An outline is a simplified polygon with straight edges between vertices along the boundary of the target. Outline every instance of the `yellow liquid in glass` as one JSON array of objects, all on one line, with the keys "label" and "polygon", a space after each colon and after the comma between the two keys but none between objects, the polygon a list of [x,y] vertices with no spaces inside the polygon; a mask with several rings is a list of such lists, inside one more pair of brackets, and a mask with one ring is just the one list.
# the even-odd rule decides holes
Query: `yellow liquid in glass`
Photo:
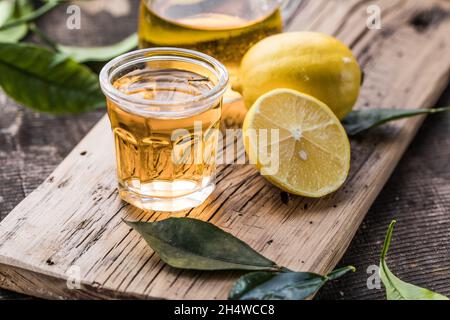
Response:
[{"label": "yellow liquid in glass", "polygon": [[[158,118],[130,112],[108,99],[108,113],[114,133],[119,183],[123,199],[137,206],[146,209],[141,197],[171,198],[182,197],[196,192],[210,185],[215,168],[216,151],[218,139],[221,114],[221,102],[210,106],[201,112],[187,117],[171,119]],[[180,102],[180,109],[184,102],[196,96],[201,96],[208,92],[214,87],[214,83],[203,75],[190,71],[173,68],[163,69],[147,68],[135,70],[115,80],[113,84],[118,90],[125,94],[133,97],[155,101],[161,101]],[[158,210],[171,210],[171,208],[162,207]],[[188,200],[184,202],[189,206]]]}]

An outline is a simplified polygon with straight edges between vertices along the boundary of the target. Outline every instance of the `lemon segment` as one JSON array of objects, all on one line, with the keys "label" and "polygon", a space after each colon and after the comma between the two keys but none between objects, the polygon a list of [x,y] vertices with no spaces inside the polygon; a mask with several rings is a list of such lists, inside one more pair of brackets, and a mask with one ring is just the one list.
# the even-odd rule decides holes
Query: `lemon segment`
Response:
[{"label": "lemon segment", "polygon": [[335,191],[342,186],[348,175],[350,167],[350,144],[345,130],[336,116],[325,104],[313,97],[290,89],[276,89],[260,97],[250,109],[246,116],[243,127],[244,144],[251,163],[255,164],[260,172],[271,182],[283,190],[295,194],[310,197],[322,197]]}]

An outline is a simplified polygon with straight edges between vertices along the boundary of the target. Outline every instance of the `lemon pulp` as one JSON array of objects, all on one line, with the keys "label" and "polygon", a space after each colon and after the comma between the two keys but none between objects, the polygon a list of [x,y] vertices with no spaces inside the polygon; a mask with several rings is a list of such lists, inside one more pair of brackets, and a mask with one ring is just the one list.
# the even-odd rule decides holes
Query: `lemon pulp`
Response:
[{"label": "lemon pulp", "polygon": [[245,119],[243,127],[245,149],[250,159],[268,180],[285,191],[299,195],[311,197],[322,197],[335,191],[344,183],[348,175],[350,167],[350,144],[345,130],[336,116],[325,104],[313,97],[290,89],[277,89],[260,97],[250,109]]}]

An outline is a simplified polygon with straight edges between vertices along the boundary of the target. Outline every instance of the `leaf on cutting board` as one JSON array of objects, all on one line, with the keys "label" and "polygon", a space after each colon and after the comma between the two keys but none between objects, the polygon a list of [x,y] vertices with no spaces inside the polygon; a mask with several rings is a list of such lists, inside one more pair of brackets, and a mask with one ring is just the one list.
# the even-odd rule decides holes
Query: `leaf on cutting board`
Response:
[{"label": "leaf on cutting board", "polygon": [[68,58],[44,48],[31,44],[0,43],[0,85],[6,94],[18,102],[38,111],[53,113],[79,113],[99,108],[105,106],[105,99],[101,91],[98,80],[98,76],[86,67]]},{"label": "leaf on cutting board", "polygon": [[255,272],[247,274],[238,279],[229,293],[229,299],[250,300],[303,300],[312,296],[328,281],[337,279],[344,275],[350,271],[355,271],[355,267],[349,266],[334,271],[327,276],[322,276],[314,273],[304,272]]},{"label": "leaf on cutting board", "polygon": [[128,37],[121,41],[115,44],[109,46],[97,47],[78,47],[59,45],[56,46],[57,50],[62,53],[70,57],[76,61],[81,63],[88,62],[105,62],[110,60],[120,55],[136,48],[138,43],[138,38],[136,32]]},{"label": "leaf on cutting board", "polygon": [[450,106],[445,108],[429,109],[418,109],[414,110],[398,109],[365,109],[353,111],[342,120],[342,123],[350,136],[354,136],[367,130],[386,123],[392,121],[427,114],[431,114],[450,111]]},{"label": "leaf on cutting board", "polygon": [[387,300],[449,300],[449,298],[443,295],[434,292],[405,282],[396,277],[389,269],[386,263],[385,258],[390,246],[393,231],[396,221],[392,221],[389,227],[385,240],[380,261],[380,277],[386,289]]},{"label": "leaf on cutting board", "polygon": [[164,262],[173,267],[177,268],[199,270],[262,270],[277,271],[281,269],[272,261],[261,255],[245,243],[232,235],[224,231],[210,223],[195,219],[187,218],[171,218],[156,222],[134,222],[124,221],[130,226],[142,235],[149,245],[160,257]]},{"label": "leaf on cutting board", "polygon": [[[5,24],[29,14],[33,11],[33,7],[30,0],[5,0],[0,2],[0,26],[3,26]],[[17,42],[24,38],[28,32],[28,27],[26,23],[23,23],[16,26],[6,29],[0,31],[0,42]]]}]

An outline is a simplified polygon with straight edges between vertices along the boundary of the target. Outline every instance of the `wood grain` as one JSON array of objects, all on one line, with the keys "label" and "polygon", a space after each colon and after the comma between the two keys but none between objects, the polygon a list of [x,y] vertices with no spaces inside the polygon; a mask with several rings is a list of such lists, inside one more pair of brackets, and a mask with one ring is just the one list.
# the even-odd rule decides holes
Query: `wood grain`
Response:
[{"label": "wood grain", "polygon": [[[166,214],[145,214],[128,206],[122,206],[113,189],[114,183],[112,148],[106,143],[93,142],[91,137],[103,137],[107,129],[107,122],[103,119],[42,186],[13,211],[1,224],[0,249],[1,274],[4,274],[2,286],[43,297],[104,297],[223,298],[237,274],[225,273],[217,274],[186,272],[172,269],[162,264],[138,237],[120,222],[120,217],[142,218],[147,220],[162,219]],[[384,184],[421,123],[421,119],[413,119],[389,126],[353,143],[354,157],[351,178],[343,190],[320,202],[296,197],[286,206],[280,203],[278,190],[270,186],[249,166],[228,166],[220,169],[218,190],[206,205],[185,214],[211,221],[236,235],[270,258],[293,269],[323,272],[332,269],[342,255],[368,208]],[[433,105],[447,80],[450,62],[438,58],[450,55],[450,45],[448,41],[449,22],[447,18],[431,19],[427,28],[422,21],[419,27],[410,22],[426,20],[430,12],[448,12],[448,5],[442,1],[378,1],[384,12],[384,29],[380,31],[366,30],[364,13],[367,4],[363,1],[346,1],[345,5],[336,1],[309,1],[304,4],[291,28],[320,30],[337,35],[353,47],[366,72],[366,80],[359,107],[370,106],[376,103],[384,107],[421,107]],[[64,273],[73,265],[80,266],[83,277],[84,290],[66,290]],[[106,162],[100,172],[97,164],[101,161]],[[47,284],[47,289],[42,289],[43,278]],[[95,185],[90,178],[95,172]],[[64,199],[63,204],[53,199]],[[81,167],[85,175],[78,174]]]}]

